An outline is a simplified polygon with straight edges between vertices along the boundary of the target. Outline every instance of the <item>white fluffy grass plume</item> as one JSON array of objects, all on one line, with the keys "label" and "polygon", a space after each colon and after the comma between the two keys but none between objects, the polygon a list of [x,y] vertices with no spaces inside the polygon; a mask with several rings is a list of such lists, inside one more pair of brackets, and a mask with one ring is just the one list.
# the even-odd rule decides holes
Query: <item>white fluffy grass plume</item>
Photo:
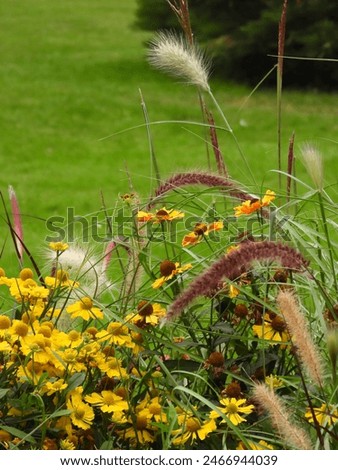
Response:
[{"label": "white fluffy grass plume", "polygon": [[211,90],[208,83],[209,71],[209,64],[200,49],[187,43],[182,36],[178,36],[171,32],[161,32],[152,40],[148,54],[148,60],[151,65],[169,74],[180,78],[184,81],[189,84],[195,85],[208,92]]},{"label": "white fluffy grass plume", "polygon": [[63,252],[56,258],[56,254],[54,250],[49,250],[46,252],[46,256],[49,266],[57,269],[61,269],[68,273],[70,279],[71,279],[80,283],[79,292],[96,299],[100,298],[103,293],[112,288],[112,284],[107,277],[104,257],[99,257],[90,247],[84,247],[79,244],[70,244],[68,249]]}]

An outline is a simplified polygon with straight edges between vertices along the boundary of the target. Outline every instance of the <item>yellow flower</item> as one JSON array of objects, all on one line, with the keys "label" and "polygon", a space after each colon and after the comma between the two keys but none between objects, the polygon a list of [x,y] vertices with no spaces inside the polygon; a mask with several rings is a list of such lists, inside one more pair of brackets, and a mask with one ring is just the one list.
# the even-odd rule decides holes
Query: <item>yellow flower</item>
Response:
[{"label": "yellow flower", "polygon": [[267,206],[272,202],[273,202],[276,196],[276,194],[274,191],[268,190],[267,190],[261,201],[261,206],[263,207]]},{"label": "yellow flower", "polygon": [[146,211],[139,211],[137,215],[137,218],[139,222],[147,222],[153,219],[154,218],[154,214],[145,212]]},{"label": "yellow flower", "polygon": [[41,364],[45,364],[54,359],[53,354],[51,350],[51,341],[40,333],[33,335],[28,335],[22,338],[21,339],[21,349],[22,353],[26,356],[31,356],[37,362]]},{"label": "yellow flower", "polygon": [[8,330],[9,335],[13,337],[13,340],[17,340],[24,337],[29,334],[29,329],[28,324],[21,320],[13,320],[12,325]]},{"label": "yellow flower", "polygon": [[278,388],[283,386],[284,385],[282,380],[278,378],[278,377],[271,374],[269,376],[265,378],[265,383],[272,389]]},{"label": "yellow flower", "polygon": [[166,315],[166,310],[156,303],[151,304],[146,301],[140,301],[137,307],[137,314],[131,314],[128,318],[129,321],[141,328],[147,325],[156,326],[161,318]]},{"label": "yellow flower", "polygon": [[237,447],[236,450],[263,450],[274,449],[274,447],[263,440],[261,440],[257,443],[256,443],[252,441],[248,441],[249,447],[249,448],[246,447],[243,442],[240,442]]},{"label": "yellow flower", "polygon": [[[313,408],[316,418],[319,424],[324,427],[328,425],[332,426],[338,419],[338,413],[337,408],[330,405],[326,405],[325,403],[319,408]],[[305,418],[310,422],[314,422],[313,416],[310,408],[308,408],[305,414]]]},{"label": "yellow flower", "polygon": [[167,423],[167,416],[163,410],[163,409],[158,396],[150,399],[147,396],[138,406],[137,404],[136,410],[142,412],[147,418],[153,421],[158,422]]},{"label": "yellow flower", "polygon": [[119,379],[127,378],[128,374],[125,368],[123,368],[120,360],[114,357],[109,357],[102,361],[99,361],[98,366],[101,371],[107,374],[108,377],[111,378],[115,377]]},{"label": "yellow flower", "polygon": [[[224,398],[220,399],[220,403],[224,407],[218,407],[219,412],[214,410],[210,412],[210,418],[215,419],[220,417],[220,412],[224,414],[235,426],[239,425],[241,423],[246,421],[246,419],[239,415],[243,414],[247,415],[253,412],[255,406],[251,405],[247,405],[245,399],[241,399],[237,400],[236,398]],[[224,419],[220,422],[226,422]]]},{"label": "yellow flower", "polygon": [[81,395],[76,392],[76,393],[70,395],[66,405],[67,409],[71,411],[70,416],[71,422],[76,426],[80,428],[85,430],[90,428],[94,419],[94,412],[91,406],[83,402],[81,398]]},{"label": "yellow flower", "polygon": [[236,298],[240,293],[240,291],[235,285],[231,284],[229,286],[229,290],[228,297],[231,299]]},{"label": "yellow flower", "polygon": [[69,247],[70,246],[66,243],[60,241],[56,242],[50,242],[48,247],[54,251],[58,252],[62,252],[68,249]]},{"label": "yellow flower", "polygon": [[0,285],[7,285],[5,286],[10,287],[13,281],[13,278],[10,278],[6,277],[6,274],[2,267],[1,269],[0,267]]},{"label": "yellow flower", "polygon": [[85,397],[85,401],[95,406],[100,407],[101,411],[111,413],[124,411],[128,409],[128,403],[120,396],[109,390],[103,390],[100,394],[95,392]]},{"label": "yellow flower", "polygon": [[42,387],[41,392],[47,394],[47,396],[50,396],[67,388],[68,385],[66,383],[65,384],[63,379],[60,379],[53,382],[51,381],[46,382],[46,384]]},{"label": "yellow flower", "polygon": [[0,315],[0,338],[4,338],[7,336],[8,332],[8,330],[11,326],[11,319],[6,315]]},{"label": "yellow flower", "polygon": [[72,442],[68,439],[62,439],[59,444],[60,446],[60,450],[76,450],[74,443]]},{"label": "yellow flower", "polygon": [[4,430],[0,430],[0,442],[8,442],[12,440],[13,439],[12,435],[8,432]]},{"label": "yellow flower", "polygon": [[21,382],[27,382],[27,379],[35,385],[39,384],[41,385],[42,376],[46,374],[46,370],[48,367],[46,363],[42,364],[33,359],[33,360],[29,361],[25,364],[18,367],[16,375]]},{"label": "yellow flower", "polygon": [[[262,325],[254,325],[253,330],[256,336],[269,341],[276,342],[286,343],[290,340],[290,336],[287,330],[287,326],[282,317],[271,312],[264,315],[264,321]],[[286,348],[286,345],[281,346]]]},{"label": "yellow flower", "polygon": [[6,353],[12,351],[12,348],[10,344],[5,341],[0,341],[0,352],[4,352]]},{"label": "yellow flower", "polygon": [[177,430],[171,431],[173,435],[177,436],[172,442],[173,445],[179,446],[184,445],[188,440],[191,444],[195,439],[204,440],[211,433],[217,429],[216,423],[214,419],[209,419],[203,422],[195,416],[183,414],[178,416],[178,421],[182,428]]},{"label": "yellow flower", "polygon": [[191,268],[192,266],[191,264],[187,264],[183,266],[180,267],[180,264],[176,262],[175,264],[174,262],[167,260],[165,260],[161,262],[160,267],[160,273],[162,276],[152,283],[152,288],[156,289],[162,286],[167,281],[171,279],[178,274],[180,274],[187,270]]},{"label": "yellow flower", "polygon": [[141,222],[146,222],[151,221],[154,223],[159,223],[167,221],[172,221],[176,219],[180,219],[183,218],[185,214],[182,212],[172,209],[167,210],[164,206],[163,208],[159,210],[155,213],[148,213],[143,211],[139,211],[137,215],[138,221]]},{"label": "yellow flower", "polygon": [[94,307],[92,300],[88,297],[83,297],[72,305],[67,307],[66,310],[71,316],[73,318],[80,317],[86,321],[90,319],[103,318],[103,314],[102,310],[97,307]]},{"label": "yellow flower", "polygon": [[125,346],[133,349],[133,342],[130,335],[130,332],[127,326],[119,322],[112,322],[108,324],[108,325],[106,330],[102,330],[95,335],[98,340],[109,341],[115,345],[121,346]]},{"label": "yellow flower", "polygon": [[13,280],[10,287],[10,294],[15,298],[17,302],[30,301],[30,302],[35,301],[38,299],[46,299],[49,295],[49,289],[38,285],[32,278],[29,277],[25,279],[18,278]]},{"label": "yellow flower", "polygon": [[61,270],[57,270],[56,275],[54,276],[49,276],[45,277],[45,283],[47,286],[55,289],[57,287],[62,287],[75,288],[79,287],[79,283],[73,280],[69,279],[69,274],[65,271]]},{"label": "yellow flower", "polygon": [[256,199],[248,200],[244,201],[241,205],[237,206],[234,208],[235,212],[235,216],[238,217],[242,215],[248,215],[253,213],[264,207],[268,206],[275,198],[275,192],[272,191],[268,189],[262,199]]},{"label": "yellow flower", "polygon": [[191,245],[195,245],[202,241],[205,236],[209,235],[210,232],[221,230],[223,227],[223,222],[219,221],[216,221],[208,225],[201,223],[197,223],[195,226],[193,231],[183,237],[182,244],[183,247]]},{"label": "yellow flower", "polygon": [[241,205],[234,208],[235,212],[235,216],[238,217],[242,215],[249,215],[257,211],[261,208],[261,204],[259,200],[245,200]]},{"label": "yellow flower", "polygon": [[154,442],[155,438],[152,432],[151,424],[145,413],[141,412],[137,413],[133,420],[129,419],[130,427],[127,428],[121,431],[116,432],[121,436],[123,440],[129,440],[131,446],[134,447],[145,444]]}]

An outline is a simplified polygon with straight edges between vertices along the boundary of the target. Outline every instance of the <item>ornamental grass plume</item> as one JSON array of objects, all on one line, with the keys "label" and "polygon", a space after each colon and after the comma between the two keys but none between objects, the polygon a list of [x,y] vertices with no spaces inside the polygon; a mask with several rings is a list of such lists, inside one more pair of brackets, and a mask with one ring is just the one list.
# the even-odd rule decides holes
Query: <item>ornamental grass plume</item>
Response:
[{"label": "ornamental grass plume", "polygon": [[8,188],[9,198],[10,200],[13,219],[13,225],[14,239],[16,248],[20,263],[22,263],[23,259],[23,255],[24,249],[22,242],[23,238],[23,230],[20,210],[18,200],[15,192],[11,184]]},{"label": "ornamental grass plume", "polygon": [[184,308],[188,306],[196,297],[204,295],[210,295],[216,292],[220,287],[224,278],[234,280],[249,269],[253,262],[257,261],[270,260],[280,261],[282,267],[289,269],[300,270],[304,270],[308,263],[299,252],[291,247],[275,242],[267,241],[261,242],[248,242],[242,243],[237,249],[232,250],[220,259],[216,261],[196,278],[192,282],[176,299],[170,307],[164,321],[170,320],[180,314]]},{"label": "ornamental grass plume", "polygon": [[154,204],[155,200],[161,197],[169,191],[182,187],[194,185],[200,185],[210,187],[218,187],[229,191],[230,196],[245,201],[247,200],[252,201],[256,199],[256,197],[249,194],[239,188],[231,181],[227,177],[205,172],[195,172],[191,172],[177,173],[166,180],[156,189],[155,196],[149,203],[147,207],[151,207]]},{"label": "ornamental grass plume", "polygon": [[159,32],[151,42],[148,57],[149,63],[153,66],[171,75],[179,77],[189,84],[197,86],[205,91],[210,92],[210,88],[208,83],[209,73],[209,65],[202,52],[194,45],[188,43],[182,36],[178,36],[171,32]]},{"label": "ornamental grass plume", "polygon": [[306,432],[292,421],[290,414],[286,407],[279,396],[274,391],[264,384],[260,383],[256,383],[253,388],[253,398],[260,408],[266,412],[267,412],[271,420],[273,426],[278,432],[281,438],[285,443],[287,445],[299,450],[311,450],[313,447],[310,439]]},{"label": "ornamental grass plume", "polygon": [[323,159],[322,155],[317,148],[309,143],[305,143],[301,148],[302,160],[308,173],[312,180],[316,188],[321,192],[323,189],[323,179],[324,181],[323,172]]},{"label": "ornamental grass plume", "polygon": [[97,298],[105,292],[113,287],[112,283],[108,279],[106,274],[107,266],[106,252],[104,257],[99,258],[89,249],[82,246],[79,243],[70,244],[67,249],[56,256],[55,251],[51,250],[46,251],[45,256],[48,261],[53,265],[55,269],[60,270],[60,269],[68,274],[70,278],[79,281],[81,290],[87,295],[93,298]]},{"label": "ornamental grass plume", "polygon": [[317,385],[321,386],[323,383],[323,369],[320,355],[311,337],[306,320],[300,309],[294,294],[289,290],[281,290],[277,297],[277,304],[284,318],[292,338],[293,343],[297,349],[296,353],[300,360],[307,374]]}]

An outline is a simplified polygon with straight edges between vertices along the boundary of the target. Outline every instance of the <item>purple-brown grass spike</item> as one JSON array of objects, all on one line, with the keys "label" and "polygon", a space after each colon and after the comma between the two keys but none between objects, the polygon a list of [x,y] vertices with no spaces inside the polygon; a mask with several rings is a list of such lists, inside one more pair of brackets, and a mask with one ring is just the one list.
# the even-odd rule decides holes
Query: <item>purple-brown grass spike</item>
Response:
[{"label": "purple-brown grass spike", "polygon": [[8,188],[9,197],[10,201],[12,214],[13,218],[13,223],[14,239],[19,260],[20,264],[22,264],[23,258],[23,253],[24,251],[23,244],[20,242],[23,241],[23,230],[20,210],[18,200],[15,192],[11,184]]},{"label": "purple-brown grass spike", "polygon": [[189,286],[176,299],[169,308],[166,316],[164,322],[169,321],[180,315],[183,310],[196,298],[200,296],[207,296],[219,290],[219,287],[224,279],[235,280],[248,270],[254,261],[279,261],[283,268],[301,271],[307,267],[308,263],[298,251],[291,247],[278,242],[266,241],[260,242],[246,242],[216,261],[208,268],[193,280]]},{"label": "purple-brown grass spike", "polygon": [[243,201],[248,200],[254,200],[256,197],[249,194],[239,188],[231,181],[227,178],[223,176],[205,172],[186,172],[184,173],[179,173],[175,174],[163,182],[156,190],[154,198],[152,198],[148,204],[148,209],[153,206],[156,200],[168,192],[185,186],[200,185],[210,187],[218,187],[224,190],[228,190],[230,196]]}]

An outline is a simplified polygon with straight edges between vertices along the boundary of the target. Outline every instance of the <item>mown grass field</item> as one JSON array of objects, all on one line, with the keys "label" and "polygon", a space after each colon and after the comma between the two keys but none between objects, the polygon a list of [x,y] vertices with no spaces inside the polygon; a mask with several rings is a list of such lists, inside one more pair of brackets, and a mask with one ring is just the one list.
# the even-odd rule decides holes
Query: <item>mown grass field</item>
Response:
[{"label": "mown grass field", "polygon": [[[108,207],[113,206],[118,195],[129,191],[129,176],[135,190],[146,197],[153,187],[148,141],[141,107],[140,90],[144,98],[151,121],[202,121],[196,90],[177,83],[153,70],[147,65],[145,44],[152,34],[137,30],[133,25],[136,0],[115,1],[103,0],[98,4],[88,0],[61,1],[41,0],[27,0],[19,2],[0,2],[0,34],[1,50],[0,73],[0,159],[1,163],[0,186],[7,200],[7,188],[10,183],[16,191],[24,218],[25,240],[34,253],[43,243],[46,218],[57,215],[65,216],[67,207],[74,207],[77,214],[87,214],[100,209],[102,193]],[[269,171],[277,167],[277,117],[275,92],[259,90],[247,100],[251,90],[242,86],[212,81],[213,90],[234,131],[259,185],[276,189],[277,175]],[[326,184],[330,186],[337,183],[337,143],[338,119],[337,94],[324,94],[315,92],[287,91],[283,94],[282,145],[284,171],[289,138],[295,131],[295,148],[305,141],[317,142],[324,155]],[[208,167],[203,127],[178,123],[167,123],[150,127],[162,178],[179,169],[204,169]],[[244,166],[232,141],[225,132],[219,132],[219,139],[230,174],[253,190],[257,189]],[[301,164],[297,162],[297,176],[308,181]],[[8,239],[3,256],[14,258]],[[6,243],[6,226],[1,224],[1,244]],[[215,111],[216,124],[222,124]]]}]

